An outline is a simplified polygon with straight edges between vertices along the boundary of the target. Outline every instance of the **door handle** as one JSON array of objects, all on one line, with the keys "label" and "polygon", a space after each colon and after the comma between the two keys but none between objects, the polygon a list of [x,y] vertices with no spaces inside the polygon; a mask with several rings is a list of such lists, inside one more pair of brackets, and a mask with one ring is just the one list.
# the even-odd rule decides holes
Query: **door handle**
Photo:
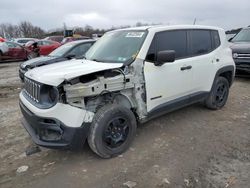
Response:
[{"label": "door handle", "polygon": [[181,67],[180,70],[182,71],[192,69],[192,66],[190,64],[189,66]]}]

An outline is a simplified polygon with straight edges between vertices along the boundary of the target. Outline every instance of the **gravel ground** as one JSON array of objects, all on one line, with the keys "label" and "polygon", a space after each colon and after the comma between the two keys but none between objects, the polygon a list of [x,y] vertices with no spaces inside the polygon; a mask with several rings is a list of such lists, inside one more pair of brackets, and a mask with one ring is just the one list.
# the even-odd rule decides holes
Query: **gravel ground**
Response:
[{"label": "gravel ground", "polygon": [[143,188],[164,187],[233,188],[250,188],[250,79],[244,78],[237,78],[234,83],[227,104],[221,111],[211,111],[198,104],[168,114],[139,126],[136,138],[128,151],[119,157],[107,160],[101,159],[92,152],[86,144],[82,151],[66,151],[52,150],[41,148],[41,152],[29,156],[25,156],[25,151],[28,146],[32,145],[32,141],[20,123],[21,115],[18,104],[18,94],[22,85],[18,78],[18,63],[12,63],[0,64],[0,162],[0,187],[36,187],[41,188],[46,187],[50,188],[83,187],[105,188],[116,187],[139,187]]}]

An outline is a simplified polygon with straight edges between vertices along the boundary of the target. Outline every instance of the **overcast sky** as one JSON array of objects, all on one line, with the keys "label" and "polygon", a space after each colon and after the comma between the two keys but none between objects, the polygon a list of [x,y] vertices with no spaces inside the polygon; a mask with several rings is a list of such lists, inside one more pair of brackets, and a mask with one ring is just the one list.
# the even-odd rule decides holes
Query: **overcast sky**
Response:
[{"label": "overcast sky", "polygon": [[197,18],[197,24],[218,26],[227,29],[250,26],[250,0],[239,0],[235,1],[231,0],[208,0],[210,1],[200,0],[144,0],[73,0],[1,0],[0,5],[0,23],[7,23],[17,24],[21,21],[29,21],[33,24],[41,27],[47,30],[62,27],[64,22],[69,27],[90,25],[96,28],[110,28],[111,26],[130,25],[134,25],[138,22],[148,23],[177,24],[192,24],[195,18]]}]

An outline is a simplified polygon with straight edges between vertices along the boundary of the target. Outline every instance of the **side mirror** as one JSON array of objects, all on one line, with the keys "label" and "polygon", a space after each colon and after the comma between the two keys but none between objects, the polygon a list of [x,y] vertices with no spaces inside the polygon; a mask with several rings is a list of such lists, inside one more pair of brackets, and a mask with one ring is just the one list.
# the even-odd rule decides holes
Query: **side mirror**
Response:
[{"label": "side mirror", "polygon": [[157,56],[155,64],[156,66],[160,66],[164,64],[164,63],[168,63],[176,61],[175,60],[175,56],[176,52],[173,50],[167,50],[165,51],[159,51],[157,54]]},{"label": "side mirror", "polygon": [[68,59],[72,59],[76,57],[76,55],[74,54],[70,54],[66,55],[67,60]]}]

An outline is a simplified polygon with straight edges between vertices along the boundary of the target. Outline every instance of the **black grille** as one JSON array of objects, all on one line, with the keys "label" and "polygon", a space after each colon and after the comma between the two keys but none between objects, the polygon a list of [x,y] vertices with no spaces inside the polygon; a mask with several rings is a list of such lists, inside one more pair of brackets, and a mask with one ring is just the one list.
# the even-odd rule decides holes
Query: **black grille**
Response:
[{"label": "black grille", "polygon": [[30,99],[37,103],[41,102],[40,101],[40,94],[41,84],[38,83],[26,77],[24,79],[24,91]]}]

